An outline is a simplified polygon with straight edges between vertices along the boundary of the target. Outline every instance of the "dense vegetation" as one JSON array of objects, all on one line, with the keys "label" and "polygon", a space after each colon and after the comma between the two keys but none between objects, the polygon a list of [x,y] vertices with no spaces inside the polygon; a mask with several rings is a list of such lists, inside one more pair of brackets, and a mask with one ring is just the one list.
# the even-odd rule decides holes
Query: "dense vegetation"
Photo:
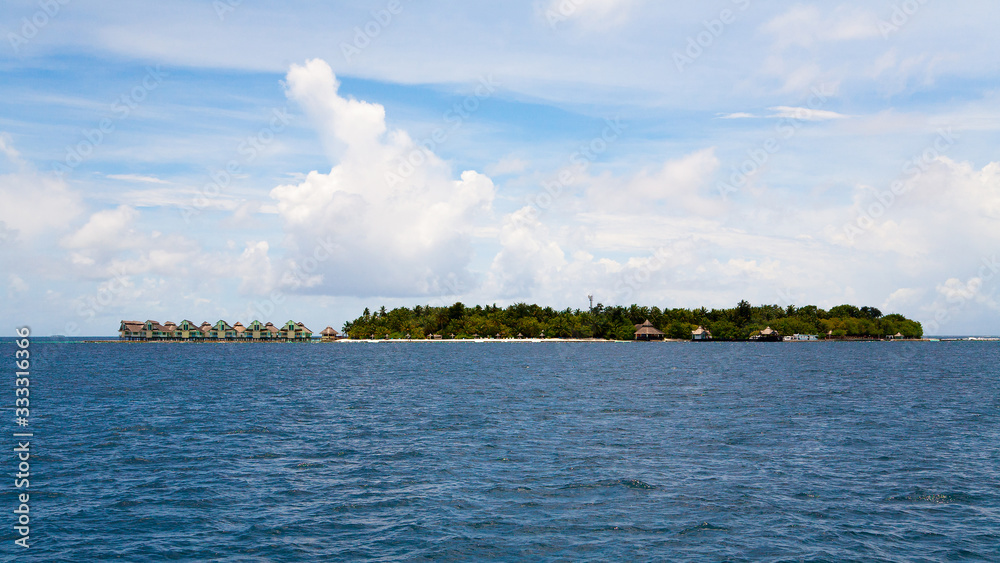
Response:
[{"label": "dense vegetation", "polygon": [[729,309],[663,309],[633,305],[629,307],[597,305],[590,311],[568,309],[560,310],[521,303],[502,308],[495,305],[467,307],[460,302],[448,307],[417,306],[413,308],[397,308],[387,312],[384,306],[373,314],[367,307],[360,317],[344,324],[344,331],[354,338],[406,338],[423,339],[435,334],[445,338],[496,337],[540,337],[633,339],[636,325],[648,319],[669,338],[690,339],[692,330],[700,326],[708,327],[715,339],[741,340],[769,326],[783,335],[800,334],[816,334],[823,338],[830,332],[834,338],[852,337],[861,338],[901,334],[908,338],[920,338],[924,332],[920,324],[897,314],[883,316],[877,308],[841,305],[826,311],[815,306],[802,307],[770,305],[753,306],[742,300],[736,307]]}]

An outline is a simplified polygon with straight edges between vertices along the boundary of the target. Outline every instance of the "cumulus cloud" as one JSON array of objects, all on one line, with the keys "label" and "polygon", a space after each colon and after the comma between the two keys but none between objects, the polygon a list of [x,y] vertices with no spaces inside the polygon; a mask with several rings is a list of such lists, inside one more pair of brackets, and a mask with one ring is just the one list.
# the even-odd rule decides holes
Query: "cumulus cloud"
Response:
[{"label": "cumulus cloud", "polygon": [[548,229],[537,217],[537,208],[528,206],[506,216],[501,230],[500,241],[502,249],[493,260],[490,283],[502,297],[526,296],[532,294],[537,287],[548,285],[550,288],[554,279],[567,264],[565,254],[551,235]]},{"label": "cumulus cloud", "polygon": [[[842,212],[843,225],[832,225],[827,231],[829,239],[836,244],[858,249],[875,248],[891,251],[910,258],[926,267],[939,268],[942,264],[952,268],[962,268],[962,263],[954,260],[967,260],[970,254],[984,256],[1000,247],[1000,231],[995,227],[1000,219],[1000,162],[993,162],[978,170],[970,162],[958,162],[940,155],[933,160],[914,164],[899,182],[895,194],[891,186],[877,187],[860,185],[855,188],[852,206]],[[932,264],[925,261],[928,256],[936,257]]]},{"label": "cumulus cloud", "polygon": [[134,208],[122,205],[115,209],[96,212],[90,218],[87,223],[73,233],[63,238],[62,243],[64,247],[72,249],[95,248],[118,248],[131,246],[138,237],[132,227],[138,213]]},{"label": "cumulus cloud", "polygon": [[83,211],[79,195],[61,179],[53,175],[40,173],[23,161],[7,136],[0,134],[0,152],[14,169],[11,173],[0,175],[0,239],[12,239],[15,233],[23,240],[31,240],[50,233],[63,233],[69,228],[71,221]]},{"label": "cumulus cloud", "polygon": [[291,270],[305,273],[296,277],[305,283],[293,284],[302,291],[335,295],[426,295],[444,292],[450,280],[458,279],[465,285],[472,285],[472,275],[467,268],[473,255],[472,238],[478,219],[490,213],[495,191],[491,178],[474,171],[464,171],[456,181],[449,166],[428,149],[415,143],[405,131],[388,129],[383,106],[340,96],[339,84],[327,62],[312,59],[303,65],[293,65],[287,76],[287,95],[309,115],[336,164],[329,173],[310,172],[301,183],[277,186],[271,193],[289,237]]},{"label": "cumulus cloud", "polygon": [[629,178],[618,178],[607,175],[582,180],[589,185],[587,192],[590,209],[627,211],[631,214],[653,213],[686,214],[701,216],[714,214],[723,208],[724,203],[710,184],[720,164],[713,148],[708,148],[674,159],[667,160],[657,169],[640,171]]},{"label": "cumulus cloud", "polygon": [[261,295],[272,291],[277,286],[277,276],[269,255],[270,245],[265,241],[247,241],[241,253],[233,240],[231,247],[237,251],[208,251],[196,241],[178,234],[166,234],[142,228],[140,211],[126,204],[116,208],[97,211],[79,228],[61,239],[60,245],[70,251],[69,261],[76,274],[82,279],[101,280],[106,284],[118,284],[123,292],[134,285],[129,279],[136,276],[168,283],[175,289],[189,291],[215,284],[229,284],[234,279],[239,280],[238,291],[244,295]]}]

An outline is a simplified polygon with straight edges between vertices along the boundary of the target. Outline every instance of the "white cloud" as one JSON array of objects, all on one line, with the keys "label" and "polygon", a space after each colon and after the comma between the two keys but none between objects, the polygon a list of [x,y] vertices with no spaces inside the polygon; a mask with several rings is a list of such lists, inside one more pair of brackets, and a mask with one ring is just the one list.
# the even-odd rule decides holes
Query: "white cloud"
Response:
[{"label": "white cloud", "polygon": [[[587,191],[590,209],[628,210],[632,214],[638,208],[640,213],[664,213],[663,209],[657,204],[664,204],[671,215],[685,213],[700,216],[716,214],[725,206],[717,192],[709,187],[720,164],[712,148],[691,153],[680,158],[668,160],[659,168],[652,171],[644,170],[627,179],[617,178],[608,175],[582,180],[590,185]],[[638,207],[636,202],[643,202]]]},{"label": "white cloud", "polygon": [[79,195],[74,191],[61,179],[53,175],[39,173],[23,161],[6,136],[0,134],[0,151],[17,170],[0,176],[0,223],[3,227],[0,232],[6,238],[12,238],[11,231],[17,232],[19,237],[25,240],[33,240],[46,234],[66,232],[72,220],[81,213],[82,208]]},{"label": "white cloud", "polygon": [[548,229],[537,218],[538,208],[528,206],[510,214],[505,218],[500,237],[502,249],[493,260],[489,285],[499,295],[503,297],[528,296],[533,294],[538,287],[551,286],[567,263],[564,252],[553,239]]},{"label": "white cloud", "polygon": [[11,138],[8,134],[0,132],[0,153],[3,153],[6,158],[12,163],[20,165],[23,165],[23,161],[21,158],[20,154],[13,146]]},{"label": "white cloud", "polygon": [[125,181],[136,182],[162,184],[170,184],[170,182],[151,176],[132,174],[108,174],[107,178]]},{"label": "white cloud", "polygon": [[300,105],[315,124],[336,164],[328,174],[312,171],[302,183],[278,186],[271,192],[290,238],[292,264],[307,274],[304,290],[329,294],[386,295],[424,295],[444,292],[451,278],[460,279],[465,286],[472,283],[467,267],[472,257],[471,238],[477,219],[490,211],[495,189],[490,178],[473,171],[463,172],[459,180],[452,180],[450,167],[430,151],[416,144],[405,131],[387,129],[383,106],[342,97],[338,93],[339,84],[326,62],[312,59],[302,66],[293,65],[287,76],[287,96]]},{"label": "white cloud", "polygon": [[770,108],[774,113],[768,117],[794,119],[805,121],[823,121],[840,119],[844,119],[849,116],[831,111],[801,107],[779,106]]},{"label": "white cloud", "polygon": [[75,232],[62,239],[61,243],[64,247],[72,249],[94,248],[105,249],[114,249],[133,246],[138,236],[132,227],[138,213],[135,209],[128,206],[120,206],[115,209],[96,212],[90,218],[87,223]]},{"label": "white cloud", "polygon": [[772,119],[793,119],[799,121],[812,121],[816,122],[843,119],[850,117],[841,113],[825,110],[804,107],[782,106],[770,107],[771,113],[766,115],[760,115],[744,112],[739,112],[721,115],[719,119],[759,119],[763,118]]},{"label": "white cloud", "polygon": [[880,309],[884,311],[912,310],[918,305],[926,293],[925,290],[917,288],[901,288],[892,292],[885,301],[881,304]]},{"label": "white cloud", "polygon": [[984,290],[984,279],[977,277],[973,277],[966,282],[953,278],[946,280],[943,284],[939,284],[936,288],[939,300],[935,302],[934,308],[938,310],[959,310],[974,304],[982,305],[994,310],[1000,310],[1000,305],[991,294]]},{"label": "white cloud", "polygon": [[[913,173],[900,180],[904,189],[898,194],[892,194],[890,186],[878,188],[860,184],[855,190],[853,205],[842,212],[843,225],[833,225],[827,234],[833,243],[859,249],[876,249],[897,253],[923,263],[923,267],[939,268],[945,264],[955,269],[963,265],[954,259],[967,260],[970,253],[981,256],[995,250],[1000,244],[1000,231],[995,227],[1000,219],[1000,162],[991,163],[977,170],[969,162],[957,162],[942,156],[924,164],[926,172],[914,166]],[[927,262],[927,257],[934,257],[933,262]]]}]

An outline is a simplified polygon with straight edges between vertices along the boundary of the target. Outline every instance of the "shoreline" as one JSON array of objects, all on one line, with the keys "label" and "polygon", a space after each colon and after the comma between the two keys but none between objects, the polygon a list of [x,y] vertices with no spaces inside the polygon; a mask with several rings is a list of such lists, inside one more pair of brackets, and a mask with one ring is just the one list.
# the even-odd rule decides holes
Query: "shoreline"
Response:
[{"label": "shoreline", "polygon": [[654,341],[614,340],[587,338],[578,338],[466,339],[341,339],[330,342],[323,342],[316,340],[305,342],[285,342],[220,340],[197,341],[167,340],[123,340],[110,338],[106,339],[92,339],[67,342],[75,342],[93,344],[97,343],[134,344],[277,344],[357,344],[402,343],[565,343],[642,343],[646,344],[665,343],[695,343],[699,344],[728,343],[768,344],[772,343],[795,344],[862,342],[876,343],[881,342],[1000,342],[1000,338],[988,337],[969,337],[965,338],[929,338],[893,340],[889,339],[853,339],[849,338],[806,341],[761,341],[741,340],[727,341],[723,340],[701,341],[682,339],[666,339]]}]

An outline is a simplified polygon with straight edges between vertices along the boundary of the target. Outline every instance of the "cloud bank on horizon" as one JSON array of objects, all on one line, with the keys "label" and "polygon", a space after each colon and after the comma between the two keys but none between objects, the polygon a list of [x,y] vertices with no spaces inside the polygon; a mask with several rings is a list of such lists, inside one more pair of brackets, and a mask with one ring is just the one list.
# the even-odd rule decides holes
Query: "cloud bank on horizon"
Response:
[{"label": "cloud bank on horizon", "polygon": [[728,307],[743,299],[758,303],[876,306],[921,320],[929,333],[1000,334],[1000,188],[998,64],[990,54],[1000,7],[984,2],[786,3],[727,0],[710,7],[636,0],[556,0],[473,7],[394,0],[338,6],[261,6],[223,0],[212,4],[183,1],[167,9],[155,3],[61,4],[55,14],[29,2],[14,2],[0,29],[6,41],[0,122],[0,253],[3,316],[47,334],[111,334],[119,319],[302,320],[314,330],[352,318],[367,305],[530,302],[584,308],[588,293],[605,304]]}]

